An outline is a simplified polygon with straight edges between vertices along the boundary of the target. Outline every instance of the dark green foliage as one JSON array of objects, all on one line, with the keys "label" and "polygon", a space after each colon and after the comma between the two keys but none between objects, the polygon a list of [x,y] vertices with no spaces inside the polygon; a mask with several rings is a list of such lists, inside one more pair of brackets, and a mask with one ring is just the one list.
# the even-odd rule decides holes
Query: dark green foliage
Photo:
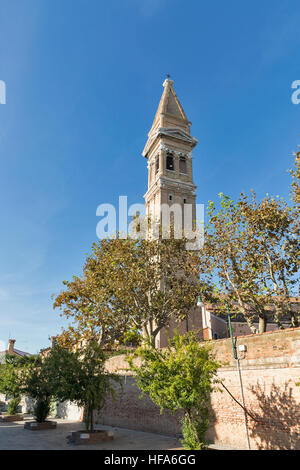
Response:
[{"label": "dark green foliage", "polygon": [[38,398],[36,402],[34,407],[33,414],[35,418],[38,423],[42,423],[45,422],[50,411],[50,398]]},{"label": "dark green foliage", "polygon": [[38,422],[44,422],[49,414],[50,408],[50,400],[54,393],[53,382],[51,378],[55,368],[50,355],[43,358],[40,356],[36,357],[34,361],[31,362],[30,366],[25,369],[22,374],[23,388],[23,393],[35,400],[34,415]]},{"label": "dark green foliage", "polygon": [[51,407],[51,400],[62,401],[69,400],[85,408],[86,427],[91,431],[93,430],[93,411],[101,409],[107,396],[114,393],[111,384],[111,378],[117,378],[106,372],[104,366],[106,358],[102,350],[97,343],[91,342],[88,345],[76,352],[56,346],[49,351],[44,357],[39,356],[24,373],[22,377],[24,384],[23,388],[25,393],[32,398],[36,400],[36,405],[34,410],[34,414],[38,422],[44,422],[49,414]]},{"label": "dark green foliage", "polygon": [[22,372],[26,370],[30,361],[29,358],[20,357],[12,355],[7,354],[5,357],[5,362],[2,364],[0,364],[0,393],[7,395],[10,399],[8,406],[8,414],[17,414],[19,406],[21,397],[23,384],[22,379]]},{"label": "dark green foliage", "polygon": [[6,362],[0,365],[0,392],[14,398],[20,397],[20,386],[21,388],[20,378],[18,372],[18,368],[12,364]]},{"label": "dark green foliage", "polygon": [[13,398],[9,401],[7,411],[8,415],[14,415],[18,413],[20,402],[20,397],[16,397],[18,398]]},{"label": "dark green foliage", "polygon": [[[128,360],[132,370],[136,373],[136,382],[141,391],[148,394],[152,401],[160,407],[161,411],[167,409],[174,413],[181,410],[184,415],[183,422],[183,444],[186,449],[205,449],[205,434],[209,426],[210,408],[210,396],[217,371],[220,364],[215,361],[211,355],[210,348],[205,343],[200,343],[196,332],[190,332],[184,335],[179,335],[177,331],[173,338],[169,340],[169,345],[166,349],[157,350],[150,345],[141,347]],[[135,361],[138,357],[143,361],[139,366]]]},{"label": "dark green foliage", "polygon": [[76,352],[65,349],[58,346],[51,350],[48,359],[51,363],[51,371],[52,395],[56,400],[61,401],[69,400],[85,408],[85,421],[86,427],[89,431],[93,431],[94,427],[93,412],[102,410],[106,397],[115,393],[111,383],[112,379],[119,381],[119,378],[115,375],[107,373],[104,366],[106,358],[102,350],[96,342],[90,342],[88,345]]},{"label": "dark green foliage", "polygon": [[210,412],[208,404],[203,404],[203,407],[204,408],[192,411],[190,418],[187,413],[182,420],[182,430],[183,440],[181,441],[185,449],[190,450],[204,450],[206,447],[206,440],[205,436],[207,431],[209,427],[210,419]]}]

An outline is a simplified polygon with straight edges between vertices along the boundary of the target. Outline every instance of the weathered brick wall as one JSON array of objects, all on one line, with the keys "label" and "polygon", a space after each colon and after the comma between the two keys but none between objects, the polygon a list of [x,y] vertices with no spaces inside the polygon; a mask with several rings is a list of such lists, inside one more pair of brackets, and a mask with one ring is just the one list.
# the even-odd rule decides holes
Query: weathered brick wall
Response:
[{"label": "weathered brick wall", "polygon": [[[295,385],[300,375],[300,329],[277,330],[260,335],[238,336],[237,347],[244,344],[248,350],[244,353],[239,353],[245,397],[245,405],[258,421],[248,419],[249,432],[251,447],[258,449],[286,449],[295,448],[300,449],[300,388]],[[246,443],[243,411],[225,391],[223,393],[217,392],[213,393],[211,399],[214,416],[209,434],[210,438],[217,442],[235,447],[245,447]],[[232,350],[231,343],[229,339],[216,341],[214,347],[217,359],[229,362],[220,371],[219,376],[226,386],[237,399],[241,402],[241,395],[236,364],[232,359]]]},{"label": "weathered brick wall", "polygon": [[[251,330],[247,323],[243,322],[232,321],[232,326],[233,334],[236,336],[249,335],[251,334]],[[271,331],[278,330],[278,325],[275,323],[267,323],[266,330],[267,332]],[[258,331],[259,325],[259,324],[254,322],[253,325]],[[284,328],[289,328],[289,324],[283,324]]]},{"label": "weathered brick wall", "polygon": [[[237,346],[245,344],[247,351],[239,354],[246,406],[256,419],[247,418],[252,449],[300,449],[300,387],[296,387],[295,383],[300,377],[300,328],[296,329],[279,330],[258,335],[242,336],[237,338]],[[146,397],[140,399],[137,387],[132,384],[134,380],[129,371],[124,372],[123,368],[129,368],[122,355],[110,359],[106,365],[109,370],[116,370],[123,375],[123,393],[119,388],[115,402],[108,401],[97,421],[107,424],[141,430],[174,435],[180,433],[179,416],[173,416],[168,413],[161,415],[158,408]],[[211,394],[212,420],[208,436],[211,441],[233,448],[246,448],[246,442],[243,411],[220,385],[220,389]],[[237,400],[242,401],[236,363],[232,357],[231,339],[222,339],[211,342],[217,359],[225,363],[219,373],[219,377]]]},{"label": "weathered brick wall", "polygon": [[134,384],[134,380],[132,376],[123,377],[121,386],[116,386],[116,396],[114,401],[108,400],[104,408],[96,419],[97,422],[107,425],[115,426],[144,431],[152,432],[160,434],[175,435],[181,433],[179,419],[166,411],[161,415],[159,410],[147,396],[140,398],[141,392]]},{"label": "weathered brick wall", "polygon": [[[242,377],[243,381],[246,407],[258,421],[248,418],[249,433],[251,448],[256,449],[286,449],[295,448],[300,449],[300,412],[299,408],[300,400],[299,390],[295,386],[295,382],[299,376],[299,370],[284,368],[279,369],[270,367],[264,368],[256,368],[252,365],[251,369],[242,369]],[[244,421],[244,414],[242,408],[225,392],[213,392],[211,399],[212,409],[214,414],[208,436],[213,442],[237,448],[246,448],[246,437]],[[220,378],[235,398],[241,401],[241,395],[237,372],[234,368],[220,371]]]}]

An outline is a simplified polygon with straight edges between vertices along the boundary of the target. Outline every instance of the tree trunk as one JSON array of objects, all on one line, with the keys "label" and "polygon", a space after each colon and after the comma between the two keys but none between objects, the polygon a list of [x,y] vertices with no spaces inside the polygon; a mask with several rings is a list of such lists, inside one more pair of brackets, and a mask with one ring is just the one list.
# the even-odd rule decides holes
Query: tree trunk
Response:
[{"label": "tree trunk", "polygon": [[265,316],[259,316],[259,333],[263,333],[266,332],[267,320]]},{"label": "tree trunk", "polygon": [[93,404],[91,404],[90,417],[90,431],[93,432],[94,430],[93,412]]},{"label": "tree trunk", "polygon": [[151,337],[150,338],[150,334],[147,327],[149,325],[143,325],[142,329],[143,343],[150,341]]},{"label": "tree trunk", "polygon": [[291,323],[293,328],[295,328],[299,327],[299,323],[297,315],[293,312],[290,313],[291,319]]},{"label": "tree trunk", "polygon": [[276,308],[274,316],[274,319],[279,329],[284,329],[280,320],[280,314],[281,312]]},{"label": "tree trunk", "polygon": [[192,412],[189,410],[187,410],[186,413],[189,422],[191,427],[192,427],[195,433],[196,439],[199,445],[200,444],[201,444],[197,431],[197,430],[192,417]]},{"label": "tree trunk", "polygon": [[159,330],[155,330],[152,334],[151,341],[152,346],[155,348],[156,348],[155,341],[158,334],[160,330],[159,328]]},{"label": "tree trunk", "polygon": [[257,329],[253,324],[253,320],[246,316],[247,325],[248,325],[250,329],[252,334],[257,334],[258,330]]},{"label": "tree trunk", "polygon": [[85,427],[88,432],[89,426],[89,407],[87,407],[89,406],[85,407],[84,417]]},{"label": "tree trunk", "polygon": [[94,425],[93,424],[93,404],[89,402],[87,405],[86,412],[86,427],[87,431],[93,432]]}]

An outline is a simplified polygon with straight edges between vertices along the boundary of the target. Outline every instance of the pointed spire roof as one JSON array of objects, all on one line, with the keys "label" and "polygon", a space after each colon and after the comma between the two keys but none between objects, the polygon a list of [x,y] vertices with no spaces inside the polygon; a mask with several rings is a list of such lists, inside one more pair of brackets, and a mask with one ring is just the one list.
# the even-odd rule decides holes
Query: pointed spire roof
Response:
[{"label": "pointed spire roof", "polygon": [[180,102],[175,92],[173,87],[174,81],[168,78],[163,82],[164,91],[162,95],[158,110],[158,112],[170,114],[182,119],[188,122],[188,120]]},{"label": "pointed spire roof", "polygon": [[153,123],[152,127],[149,134],[151,133],[152,129],[156,127],[158,121],[162,117],[168,115],[171,117],[177,118],[178,121],[181,121],[185,128],[190,125],[190,123],[176,94],[173,87],[174,81],[167,78],[163,84],[164,89]]},{"label": "pointed spire roof", "polygon": [[151,128],[148,134],[148,139],[142,154],[145,158],[156,139],[163,136],[168,137],[175,138],[189,142],[193,148],[197,144],[198,140],[191,136],[190,131],[190,127],[191,123],[188,119],[176,94],[173,87],[174,81],[168,77],[163,84],[164,90]]}]

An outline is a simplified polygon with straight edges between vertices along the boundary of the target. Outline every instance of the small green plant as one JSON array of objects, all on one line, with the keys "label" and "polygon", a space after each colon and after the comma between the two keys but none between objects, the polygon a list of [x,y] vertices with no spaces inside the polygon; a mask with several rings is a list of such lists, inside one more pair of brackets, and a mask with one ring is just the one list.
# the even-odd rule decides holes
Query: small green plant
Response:
[{"label": "small green plant", "polygon": [[7,411],[8,415],[14,415],[18,413],[20,402],[20,397],[16,397],[11,399],[8,404]]},{"label": "small green plant", "polygon": [[34,407],[33,414],[33,415],[38,423],[42,423],[46,421],[48,414],[49,416],[51,404],[50,403],[50,398],[38,398]]}]

